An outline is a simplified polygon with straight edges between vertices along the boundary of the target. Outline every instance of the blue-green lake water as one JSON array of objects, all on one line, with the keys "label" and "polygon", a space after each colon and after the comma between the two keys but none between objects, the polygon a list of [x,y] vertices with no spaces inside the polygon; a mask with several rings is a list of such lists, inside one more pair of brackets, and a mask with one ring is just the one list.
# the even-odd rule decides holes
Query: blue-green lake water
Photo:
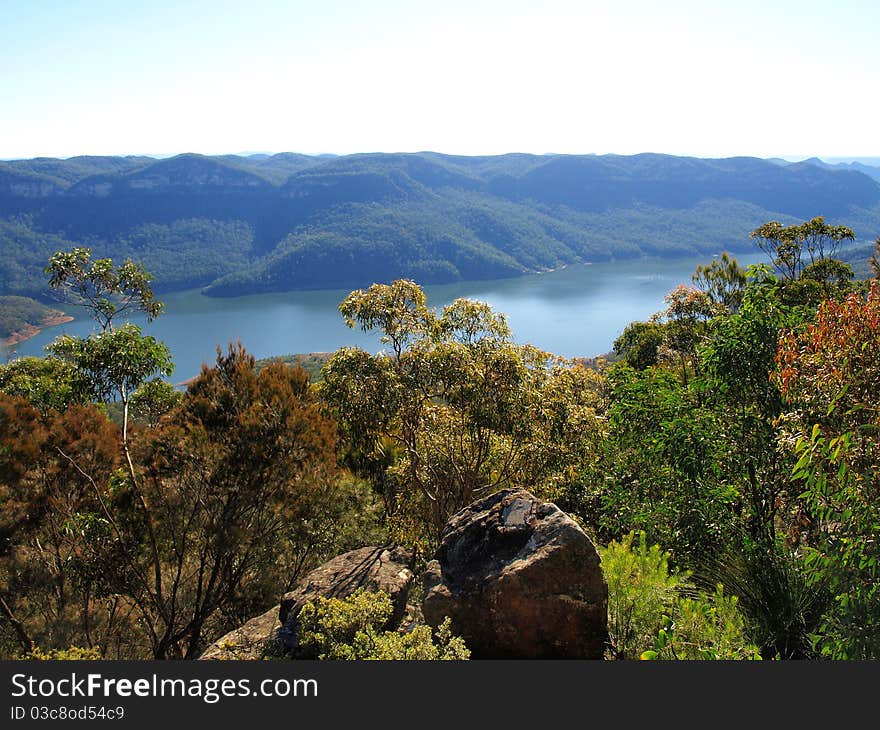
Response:
[{"label": "blue-green lake water", "polygon": [[[679,283],[688,283],[696,265],[708,262],[708,257],[667,260],[644,260],[577,265],[551,272],[502,280],[461,283],[426,287],[430,306],[440,307],[461,296],[484,301],[506,315],[515,339],[566,357],[593,356],[610,351],[614,340],[631,320],[644,320],[663,307],[663,296]],[[346,328],[337,307],[349,290],[291,292],[222,299],[203,297],[197,289],[162,295],[167,311],[152,323],[133,317],[146,333],[169,344],[176,366],[172,381],[179,382],[197,374],[203,362],[214,362],[217,347],[238,340],[257,358],[283,354],[333,351],[342,346],[359,346],[374,352],[382,348],[377,336]],[[65,325],[51,327],[15,347],[15,355],[43,355],[45,346],[63,332],[85,337],[93,328],[92,322],[73,309],[67,311],[77,319]],[[737,256],[743,266],[763,259],[761,253]]]}]

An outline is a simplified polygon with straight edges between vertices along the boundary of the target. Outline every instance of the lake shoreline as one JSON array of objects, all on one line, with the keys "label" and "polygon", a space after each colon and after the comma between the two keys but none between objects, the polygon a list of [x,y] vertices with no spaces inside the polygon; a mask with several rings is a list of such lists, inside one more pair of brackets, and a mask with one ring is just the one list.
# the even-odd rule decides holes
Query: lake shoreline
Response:
[{"label": "lake shoreline", "polygon": [[[611,351],[615,340],[631,321],[643,321],[664,307],[663,297],[678,284],[690,282],[695,266],[706,264],[706,256],[672,260],[648,259],[570,265],[552,272],[480,282],[423,286],[429,307],[438,311],[458,298],[484,302],[505,316],[514,342],[533,346],[562,357],[592,360]],[[170,348],[175,365],[174,382],[179,384],[199,374],[203,364],[214,364],[218,345],[225,351],[227,344],[240,341],[257,360],[292,353],[334,352],[341,347],[358,347],[372,353],[385,349],[378,332],[346,327],[338,306],[351,290],[314,290],[223,298],[205,297],[197,287],[187,291],[163,293],[166,311],[150,323],[138,312],[130,320]],[[95,325],[87,318],[77,318],[74,322],[43,333],[16,347],[18,356],[42,356],[56,334],[64,333],[87,338]],[[758,254],[740,263],[749,264],[764,254]]]},{"label": "lake shoreline", "polygon": [[68,323],[73,321],[74,317],[61,313],[57,313],[59,314],[47,316],[40,325],[29,324],[13,332],[2,340],[3,344],[8,347],[12,347],[37,335],[47,328],[50,327]]}]

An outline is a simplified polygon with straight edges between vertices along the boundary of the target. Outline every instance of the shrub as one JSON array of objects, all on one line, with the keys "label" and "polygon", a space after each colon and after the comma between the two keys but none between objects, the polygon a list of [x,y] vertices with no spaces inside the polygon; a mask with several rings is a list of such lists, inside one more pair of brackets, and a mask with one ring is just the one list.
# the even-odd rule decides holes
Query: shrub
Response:
[{"label": "shrub", "polygon": [[663,621],[684,577],[669,572],[669,556],[656,545],[648,547],[645,532],[639,533],[639,540],[635,543],[635,533],[631,532],[619,542],[613,540],[607,547],[599,549],[602,568],[608,587],[608,631],[611,657],[617,659],[633,659],[653,647],[653,640],[663,626]]},{"label": "shrub", "polygon": [[98,660],[102,659],[101,653],[98,649],[85,647],[71,646],[65,649],[41,649],[40,647],[34,646],[30,651],[19,657],[24,660],[46,660],[50,661],[91,660]]},{"label": "shrub", "polygon": [[375,593],[360,589],[345,599],[320,598],[303,606],[298,616],[300,657],[335,660],[447,660],[468,659],[470,654],[462,639],[452,635],[448,617],[434,634],[429,626],[422,624],[405,633],[382,630],[392,615],[393,607],[389,596],[381,592]]},{"label": "shrub", "polygon": [[704,593],[697,598],[677,597],[672,604],[670,614],[664,618],[663,625],[654,640],[654,648],[642,653],[641,659],[718,660],[742,660],[761,659],[758,648],[748,642],[745,632],[745,621],[739,610],[737,597],[725,595],[720,583],[710,601]]},{"label": "shrub", "polygon": [[744,619],[739,611],[737,597],[725,595],[720,583],[711,595],[697,592],[690,583],[688,572],[669,571],[669,555],[656,544],[649,547],[644,533],[640,533],[637,543],[633,532],[618,542],[614,541],[600,551],[602,567],[608,586],[608,626],[610,659],[745,659],[760,658],[757,648],[747,641]]}]

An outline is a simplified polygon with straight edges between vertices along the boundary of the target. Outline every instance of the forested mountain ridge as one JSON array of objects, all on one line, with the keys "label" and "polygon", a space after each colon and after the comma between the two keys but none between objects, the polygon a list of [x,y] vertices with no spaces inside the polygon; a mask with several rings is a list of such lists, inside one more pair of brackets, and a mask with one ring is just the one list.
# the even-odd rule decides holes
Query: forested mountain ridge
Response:
[{"label": "forested mountain ridge", "polygon": [[880,229],[880,182],[861,172],[804,162],[784,165],[756,158],[705,159],[659,155],[510,155],[470,157],[426,153],[366,154],[331,157],[291,154],[211,157],[189,154],[158,160],[147,157],[77,157],[64,160],[43,158],[0,162],[0,293],[39,296],[46,292],[42,268],[53,250],[86,244],[98,254],[148,263],[164,290],[199,287],[216,296],[294,289],[352,287],[411,277],[424,284],[512,276],[580,262],[653,255],[676,255],[751,250],[753,245],[741,232],[772,218],[785,223],[819,213],[831,222],[852,226],[862,241],[872,240]]}]

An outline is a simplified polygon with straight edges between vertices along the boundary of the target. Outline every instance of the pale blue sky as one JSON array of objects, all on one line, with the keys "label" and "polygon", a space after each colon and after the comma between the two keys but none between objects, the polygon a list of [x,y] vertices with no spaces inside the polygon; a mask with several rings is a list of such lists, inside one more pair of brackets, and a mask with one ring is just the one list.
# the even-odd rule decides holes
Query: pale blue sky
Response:
[{"label": "pale blue sky", "polygon": [[373,1],[75,0],[0,0],[0,158],[89,154],[225,153],[247,151],[350,152],[431,150],[460,154],[494,154],[507,152],[632,153],[648,151],[705,156],[877,156],[880,113],[880,3],[876,0],[799,1],[777,0],[623,0],[595,2],[493,0]]}]

